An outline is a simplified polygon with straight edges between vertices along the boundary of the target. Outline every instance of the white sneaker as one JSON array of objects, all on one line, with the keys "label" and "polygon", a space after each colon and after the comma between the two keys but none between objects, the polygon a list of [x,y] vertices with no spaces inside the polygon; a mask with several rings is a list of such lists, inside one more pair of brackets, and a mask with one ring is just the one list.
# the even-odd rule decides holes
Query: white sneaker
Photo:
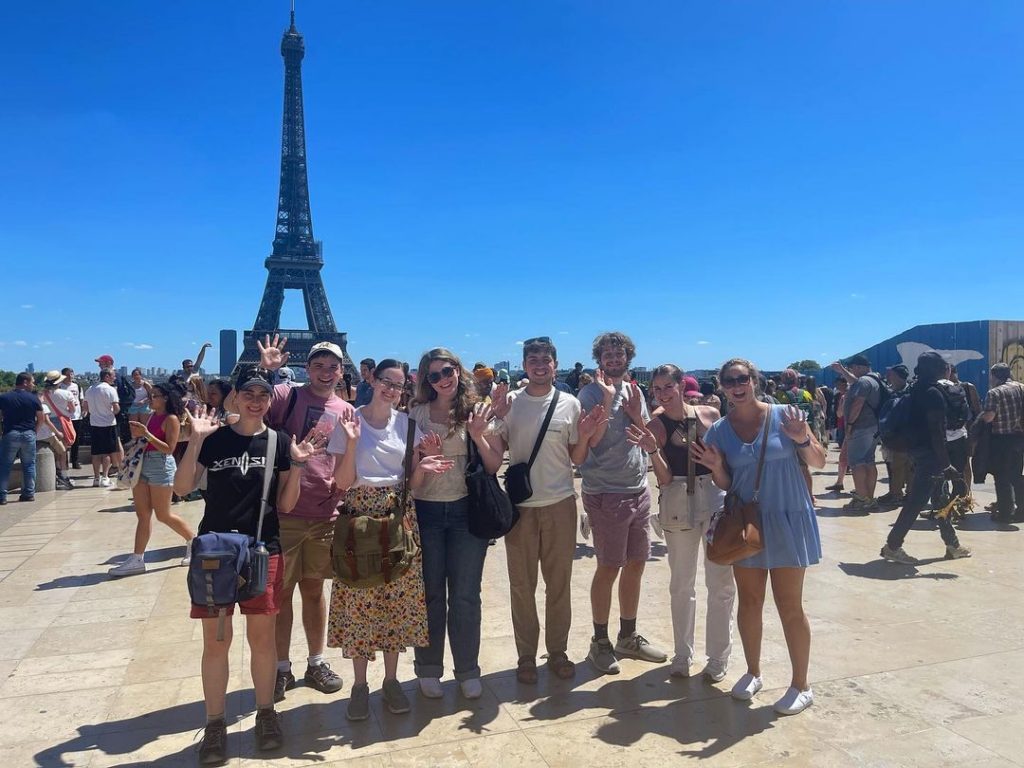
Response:
[{"label": "white sneaker", "polygon": [[709,661],[702,672],[702,676],[708,681],[714,683],[721,682],[725,677],[727,673],[727,667],[717,662]]},{"label": "white sneaker", "polygon": [[99,477],[95,477],[93,478],[92,487],[95,487],[93,488],[101,487],[101,481]]},{"label": "white sneaker", "polygon": [[676,659],[671,662],[669,673],[672,678],[688,678],[690,675],[690,663],[682,659]]},{"label": "white sneaker", "polygon": [[431,699],[439,699],[443,697],[443,691],[439,679],[437,678],[419,677],[418,681],[421,694],[426,698]]},{"label": "white sneaker", "polygon": [[774,705],[774,709],[778,714],[785,715],[793,715],[798,714],[808,707],[813,703],[813,692],[810,688],[805,691],[801,691],[791,686]]},{"label": "white sneaker", "polygon": [[731,690],[730,694],[734,699],[748,701],[752,699],[763,687],[762,679],[746,672],[736,683]]},{"label": "white sneaker", "polygon": [[113,484],[109,477],[102,477],[99,482],[100,487],[109,488],[113,486]]},{"label": "white sneaker", "polygon": [[180,565],[186,567],[190,564],[192,552],[192,540],[188,540],[185,553],[180,561]]},{"label": "white sneaker", "polygon": [[132,554],[124,561],[120,564],[109,569],[107,574],[113,577],[121,577],[146,573],[146,567],[143,556]]},{"label": "white sneaker", "polygon": [[664,534],[662,526],[660,522],[660,518],[658,514],[650,514],[650,526],[654,534],[660,539],[664,539]]},{"label": "white sneaker", "polygon": [[472,678],[461,681],[460,686],[463,697],[469,700],[479,699],[482,694],[482,685],[479,678]]}]

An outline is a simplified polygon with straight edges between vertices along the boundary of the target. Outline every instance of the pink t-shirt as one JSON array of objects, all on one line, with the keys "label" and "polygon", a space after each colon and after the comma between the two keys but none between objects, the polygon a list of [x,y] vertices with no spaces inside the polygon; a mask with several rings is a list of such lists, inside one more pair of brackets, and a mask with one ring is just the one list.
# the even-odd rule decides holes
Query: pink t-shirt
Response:
[{"label": "pink t-shirt", "polygon": [[[292,387],[287,384],[280,384],[274,387],[271,406],[267,420],[271,428],[282,429],[297,441],[301,441],[313,428],[329,437],[342,414],[353,411],[353,407],[334,394],[325,400],[312,394],[308,387]],[[334,490],[333,479],[335,464],[335,455],[324,454],[310,459],[302,475],[298,502],[290,515],[301,518],[329,520],[337,517],[337,506],[344,493]],[[293,392],[295,401],[287,422],[283,422]]]}]

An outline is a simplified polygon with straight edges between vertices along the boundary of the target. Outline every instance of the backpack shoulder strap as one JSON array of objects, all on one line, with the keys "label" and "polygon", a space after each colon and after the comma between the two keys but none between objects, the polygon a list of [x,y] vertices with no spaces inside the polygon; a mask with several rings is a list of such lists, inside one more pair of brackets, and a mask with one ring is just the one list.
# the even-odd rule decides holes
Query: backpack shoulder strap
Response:
[{"label": "backpack shoulder strap", "polygon": [[257,542],[261,540],[262,530],[265,515],[270,505],[269,495],[272,478],[276,470],[276,457],[278,436],[274,429],[267,427],[267,447],[264,470],[260,509],[256,538]]}]

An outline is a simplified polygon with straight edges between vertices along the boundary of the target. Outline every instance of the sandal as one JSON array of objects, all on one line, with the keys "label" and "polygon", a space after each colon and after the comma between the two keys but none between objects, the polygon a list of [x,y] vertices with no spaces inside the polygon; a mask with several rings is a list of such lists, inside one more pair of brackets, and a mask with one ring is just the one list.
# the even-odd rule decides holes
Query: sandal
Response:
[{"label": "sandal", "polygon": [[575,674],[575,664],[569,660],[566,654],[562,652],[553,655],[549,657],[546,663],[549,668],[559,679],[566,680],[573,678]]},{"label": "sandal", "polygon": [[516,672],[516,677],[518,682],[524,684],[536,684],[538,680],[537,669],[535,659],[528,657],[524,657],[519,660]]}]

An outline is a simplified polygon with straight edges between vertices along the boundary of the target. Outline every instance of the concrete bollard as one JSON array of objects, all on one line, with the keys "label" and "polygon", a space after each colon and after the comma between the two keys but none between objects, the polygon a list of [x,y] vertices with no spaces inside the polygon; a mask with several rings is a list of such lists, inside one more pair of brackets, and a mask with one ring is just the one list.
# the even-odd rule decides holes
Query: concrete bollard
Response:
[{"label": "concrete bollard", "polygon": [[36,464],[36,492],[51,492],[56,490],[56,467],[54,455],[48,444],[44,442],[37,443]]}]

